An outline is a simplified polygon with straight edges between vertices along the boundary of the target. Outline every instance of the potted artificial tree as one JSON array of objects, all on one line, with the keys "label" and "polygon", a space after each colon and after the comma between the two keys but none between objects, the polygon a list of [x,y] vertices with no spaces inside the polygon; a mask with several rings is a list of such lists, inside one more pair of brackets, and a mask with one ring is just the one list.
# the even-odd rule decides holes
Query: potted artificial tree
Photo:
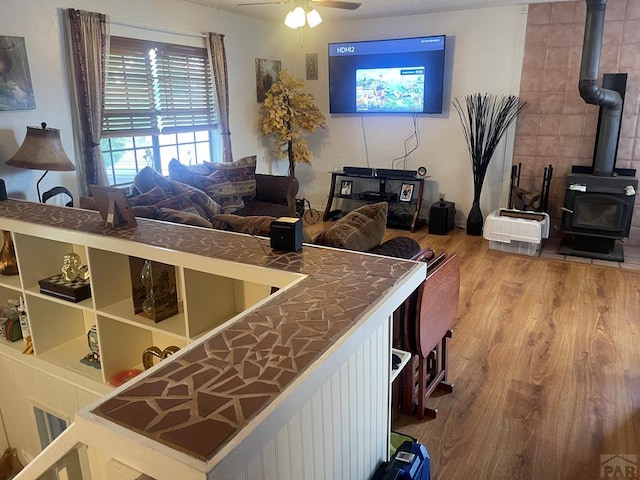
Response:
[{"label": "potted artificial tree", "polygon": [[261,115],[259,121],[259,128],[263,135],[270,135],[273,139],[273,150],[277,158],[288,159],[289,163],[289,176],[295,177],[295,163],[309,163],[313,155],[306,140],[305,135],[312,133],[319,127],[326,128],[326,118],[316,106],[314,96],[301,90],[307,85],[303,80],[297,79],[284,70],[279,73],[279,79],[273,83],[270,89],[266,94],[264,102],[261,108]]}]

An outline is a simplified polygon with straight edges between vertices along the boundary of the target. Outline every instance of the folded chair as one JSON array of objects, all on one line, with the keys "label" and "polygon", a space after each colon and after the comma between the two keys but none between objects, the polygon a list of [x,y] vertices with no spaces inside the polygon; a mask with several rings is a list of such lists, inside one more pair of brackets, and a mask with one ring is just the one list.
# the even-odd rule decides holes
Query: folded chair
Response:
[{"label": "folded chair", "polygon": [[407,413],[415,412],[417,418],[423,418],[426,413],[434,418],[438,410],[426,407],[426,400],[438,386],[449,392],[453,391],[453,385],[447,382],[447,341],[452,335],[452,329],[457,319],[460,279],[459,259],[455,254],[448,256],[444,253],[429,261],[427,269],[427,278],[405,304],[404,311],[400,318],[401,323],[400,327],[402,340],[400,348],[408,351],[414,355],[403,373],[402,409]]}]

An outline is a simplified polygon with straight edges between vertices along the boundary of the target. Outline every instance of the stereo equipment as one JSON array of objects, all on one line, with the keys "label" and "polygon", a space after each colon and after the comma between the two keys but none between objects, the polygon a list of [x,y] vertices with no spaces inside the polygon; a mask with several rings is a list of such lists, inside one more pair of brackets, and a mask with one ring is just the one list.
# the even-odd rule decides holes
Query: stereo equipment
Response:
[{"label": "stereo equipment", "polygon": [[367,200],[382,201],[393,202],[397,201],[398,196],[397,193],[388,192],[367,191],[359,193],[359,198],[362,200]]},{"label": "stereo equipment", "polygon": [[298,251],[302,249],[302,239],[303,235],[302,222],[301,218],[289,217],[281,217],[271,222],[270,229],[270,245],[272,249],[280,251]]},{"label": "stereo equipment", "polygon": [[415,178],[417,174],[417,170],[411,170],[389,169],[378,168],[375,170],[377,176],[382,177],[389,177],[410,178]]},{"label": "stereo equipment", "polygon": [[366,167],[344,166],[343,169],[344,173],[348,174],[368,176],[374,176],[374,169]]},{"label": "stereo equipment", "polygon": [[429,224],[429,233],[437,235],[445,235],[454,228],[455,210],[455,203],[442,200],[433,204],[430,209]]}]

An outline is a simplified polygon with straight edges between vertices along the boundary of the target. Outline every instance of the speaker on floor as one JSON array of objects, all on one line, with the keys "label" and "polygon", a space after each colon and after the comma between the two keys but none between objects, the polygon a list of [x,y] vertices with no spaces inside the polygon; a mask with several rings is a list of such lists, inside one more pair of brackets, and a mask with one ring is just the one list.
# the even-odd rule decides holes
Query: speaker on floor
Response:
[{"label": "speaker on floor", "polygon": [[433,204],[430,209],[429,222],[429,234],[446,235],[454,228],[455,212],[455,203],[441,200]]},{"label": "speaker on floor", "polygon": [[300,218],[290,217],[281,217],[271,222],[270,230],[270,245],[272,249],[282,251],[299,251],[302,247],[302,239],[303,235],[302,228],[302,221]]}]

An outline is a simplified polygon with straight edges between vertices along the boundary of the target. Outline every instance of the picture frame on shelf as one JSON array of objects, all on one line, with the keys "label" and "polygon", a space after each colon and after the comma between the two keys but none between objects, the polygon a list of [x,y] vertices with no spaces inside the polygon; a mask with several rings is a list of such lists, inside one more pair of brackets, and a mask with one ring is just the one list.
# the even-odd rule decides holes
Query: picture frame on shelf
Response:
[{"label": "picture frame on shelf", "polygon": [[414,184],[407,183],[403,183],[401,187],[401,191],[399,197],[399,201],[402,202],[411,202],[413,195],[414,188]]},{"label": "picture frame on shelf", "polygon": [[92,195],[95,199],[96,205],[102,217],[105,222],[105,226],[110,228],[119,227],[127,227],[131,228],[136,227],[137,223],[134,215],[129,204],[124,190],[119,188],[94,185],[89,185],[89,189]]},{"label": "picture frame on shelf", "polygon": [[349,180],[344,180],[342,181],[341,182],[341,188],[340,192],[341,196],[351,196],[352,193],[353,181]]}]

